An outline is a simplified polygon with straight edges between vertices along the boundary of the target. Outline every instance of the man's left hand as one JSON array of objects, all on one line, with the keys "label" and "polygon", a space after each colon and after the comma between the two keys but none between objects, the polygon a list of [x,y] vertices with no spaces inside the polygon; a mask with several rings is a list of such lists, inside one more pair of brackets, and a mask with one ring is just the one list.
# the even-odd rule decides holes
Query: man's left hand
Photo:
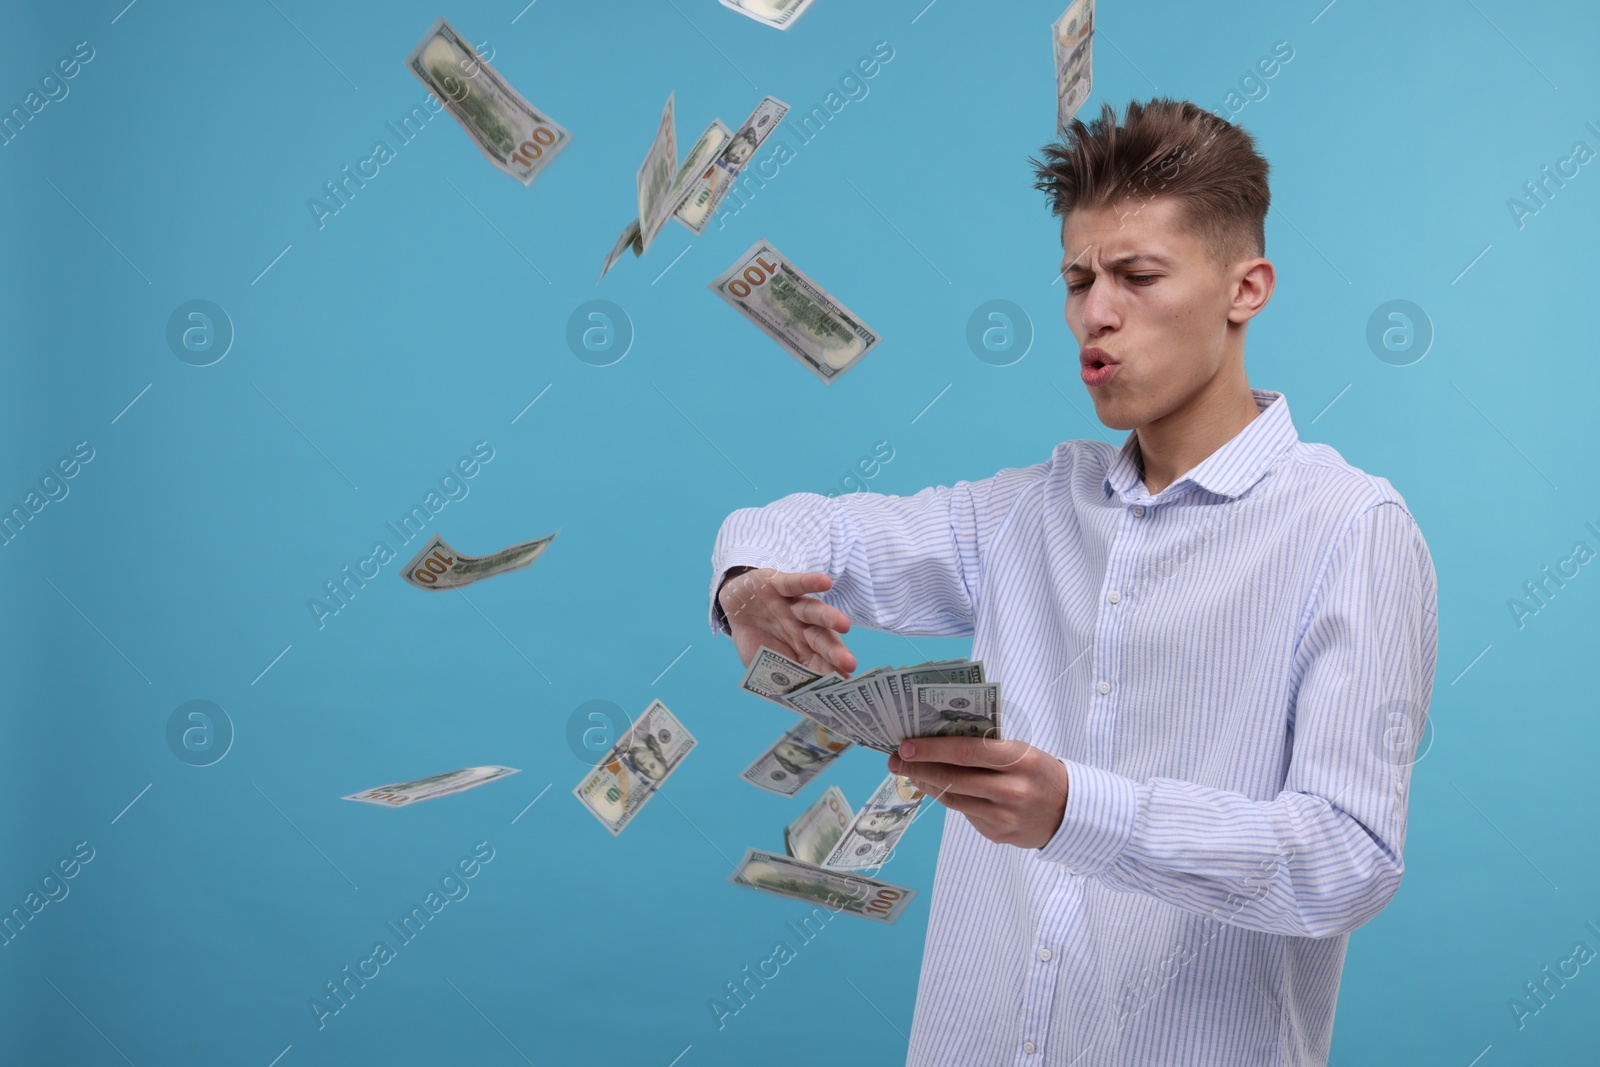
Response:
[{"label": "man's left hand", "polygon": [[1051,754],[1020,741],[961,737],[924,737],[903,741],[897,753],[888,757],[888,771],[909,777],[916,786],[947,807],[963,814],[980,834],[994,842],[1028,848],[1041,848],[1055,835],[1064,817],[1070,781],[1065,765]]}]

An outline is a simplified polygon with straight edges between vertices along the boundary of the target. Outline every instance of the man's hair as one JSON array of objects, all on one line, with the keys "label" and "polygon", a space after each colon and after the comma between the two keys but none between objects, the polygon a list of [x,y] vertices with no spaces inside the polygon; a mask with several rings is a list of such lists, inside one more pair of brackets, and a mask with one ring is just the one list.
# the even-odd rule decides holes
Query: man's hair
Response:
[{"label": "man's hair", "polygon": [[1158,96],[1145,103],[1129,101],[1121,127],[1110,102],[1103,103],[1101,115],[1087,124],[1075,117],[1064,130],[1060,141],[1043,146],[1044,162],[1030,158],[1036,177],[1035,187],[1046,193],[1051,212],[1065,221],[1072,210],[1111,207],[1135,200],[1141,206],[1157,196],[1178,201],[1181,229],[1201,242],[1213,262],[1220,266],[1265,253],[1265,219],[1270,203],[1267,161],[1256,151],[1254,139],[1247,131],[1191,103]]}]

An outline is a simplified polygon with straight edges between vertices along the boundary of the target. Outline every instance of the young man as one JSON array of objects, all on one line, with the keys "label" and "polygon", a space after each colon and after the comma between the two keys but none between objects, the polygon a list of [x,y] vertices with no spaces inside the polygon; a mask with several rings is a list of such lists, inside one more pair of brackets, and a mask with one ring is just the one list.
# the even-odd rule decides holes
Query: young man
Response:
[{"label": "young man", "polygon": [[1284,395],[1249,387],[1244,368],[1245,327],[1270,299],[1276,275],[1263,253],[1269,170],[1248,133],[1190,103],[1159,99],[1071,125],[1034,167],[1062,227],[1067,325],[1080,346],[1080,372],[1101,423],[1130,433],[1120,450],[1091,439],[1061,442],[1044,462],[901,497],[862,492],[833,498],[802,492],[728,516],[714,545],[711,625],[731,634],[746,664],[763,643],[820,671],[857,668],[841,638],[852,622],[903,635],[974,636],[972,655],[1001,686],[1003,742],[949,736],[908,741],[887,763],[947,806],[908,1058],[912,1065],[1026,1064],[1281,1067],[1326,1063],[1347,936],[1386,906],[1402,880],[1409,771],[1431,694],[1437,647],[1436,584],[1430,553],[1402,498],[1386,479],[1352,468],[1331,447],[1299,441]]}]

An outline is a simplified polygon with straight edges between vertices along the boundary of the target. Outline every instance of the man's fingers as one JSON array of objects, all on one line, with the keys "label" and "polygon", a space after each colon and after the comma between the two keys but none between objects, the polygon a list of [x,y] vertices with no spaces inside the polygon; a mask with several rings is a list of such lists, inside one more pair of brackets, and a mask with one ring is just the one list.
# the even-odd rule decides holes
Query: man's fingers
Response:
[{"label": "man's fingers", "polygon": [[926,764],[914,762],[903,763],[901,770],[893,772],[909,777],[914,784],[930,796],[941,801],[953,797],[980,798],[991,802],[1005,798],[1007,786],[1004,776],[994,771],[943,764]]},{"label": "man's fingers", "polygon": [[[929,797],[945,807],[963,814],[971,820],[981,821],[987,825],[1004,816],[1005,812],[991,800],[967,794],[956,793],[952,791],[944,794],[930,793]],[[979,830],[989,836],[982,826]]]},{"label": "man's fingers", "polygon": [[1019,740],[1005,740],[990,738],[951,737],[920,737],[904,741],[898,753],[909,762],[925,761],[996,770],[1014,766],[1027,756],[1033,747]]},{"label": "man's fingers", "polygon": [[806,626],[803,631],[806,642],[829,662],[831,669],[836,669],[846,675],[855,668],[855,659],[845,646],[837,634],[830,630],[815,626]]},{"label": "man's fingers", "polygon": [[773,572],[769,579],[774,590],[786,597],[798,597],[806,594],[825,591],[831,587],[832,581],[830,576],[816,572]]},{"label": "man's fingers", "polygon": [[796,618],[803,622],[818,626],[832,629],[842,633],[848,632],[850,625],[848,618],[841,611],[813,598],[803,598],[793,602],[790,607]]}]

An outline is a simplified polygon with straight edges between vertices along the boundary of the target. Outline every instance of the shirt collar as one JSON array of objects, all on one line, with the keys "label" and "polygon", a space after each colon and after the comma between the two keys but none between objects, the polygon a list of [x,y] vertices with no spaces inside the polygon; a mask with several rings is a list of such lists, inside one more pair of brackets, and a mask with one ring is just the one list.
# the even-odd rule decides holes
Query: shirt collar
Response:
[{"label": "shirt collar", "polygon": [[[1281,392],[1251,389],[1259,414],[1242,430],[1204,460],[1163,490],[1177,495],[1190,483],[1222,496],[1234,499],[1249,490],[1298,439],[1286,398]],[[1105,488],[1125,500],[1151,498],[1142,480],[1137,431],[1130,431],[1117,457],[1107,470]]]}]

